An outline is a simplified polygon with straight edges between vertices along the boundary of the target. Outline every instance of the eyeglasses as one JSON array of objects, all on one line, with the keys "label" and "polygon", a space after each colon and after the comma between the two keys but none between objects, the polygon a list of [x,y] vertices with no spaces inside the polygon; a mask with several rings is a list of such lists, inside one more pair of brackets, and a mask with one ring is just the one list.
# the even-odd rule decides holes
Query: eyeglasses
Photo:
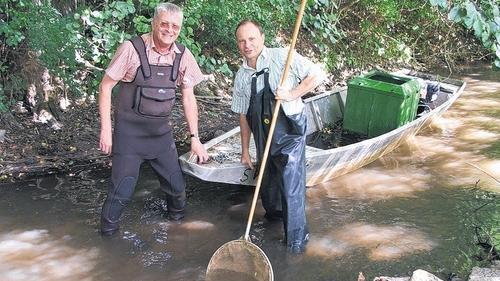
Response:
[{"label": "eyeglasses", "polygon": [[178,32],[180,30],[181,26],[173,23],[166,22],[162,22],[159,24],[160,28],[165,29],[170,29],[176,32]]}]

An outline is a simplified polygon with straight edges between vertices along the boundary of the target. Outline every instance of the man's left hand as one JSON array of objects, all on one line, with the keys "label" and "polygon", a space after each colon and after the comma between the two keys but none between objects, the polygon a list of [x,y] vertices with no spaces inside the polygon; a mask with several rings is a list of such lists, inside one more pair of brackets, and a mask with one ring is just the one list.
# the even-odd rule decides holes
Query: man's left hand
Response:
[{"label": "man's left hand", "polygon": [[292,92],[293,91],[288,88],[283,86],[279,86],[277,89],[275,98],[278,100],[287,101],[292,101],[296,99],[297,97],[294,96]]},{"label": "man's left hand", "polygon": [[198,138],[192,138],[191,141],[191,156],[196,155],[198,160],[198,164],[202,164],[208,161],[209,160],[209,156],[205,148]]}]

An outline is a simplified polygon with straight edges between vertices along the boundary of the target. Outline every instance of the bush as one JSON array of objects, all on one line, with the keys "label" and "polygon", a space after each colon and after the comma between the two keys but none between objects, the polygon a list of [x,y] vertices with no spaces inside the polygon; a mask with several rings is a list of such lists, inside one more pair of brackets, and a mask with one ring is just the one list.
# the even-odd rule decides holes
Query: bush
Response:
[{"label": "bush", "polygon": [[[454,1],[454,2],[448,14],[448,18],[456,23],[462,24],[467,30],[471,30],[474,34],[482,43],[484,47],[491,51],[492,55],[494,58],[494,63],[497,68],[500,68],[500,13],[498,1],[488,0],[477,1],[464,0]],[[447,9],[446,1],[442,0],[432,0],[433,5],[439,6],[443,10]]]},{"label": "bush", "polygon": [[[417,1],[403,0],[359,0],[351,1],[309,0],[302,24],[300,51],[307,55],[309,49],[316,52],[331,71],[349,67],[363,67],[390,62],[398,64],[417,64],[430,59],[440,59],[448,62],[477,52],[472,44],[463,44],[462,27],[446,20],[446,16],[472,31],[495,58],[496,65],[500,67],[500,21],[498,7],[493,0],[482,0],[477,5],[467,0],[455,0],[449,8],[446,0]],[[74,7],[63,1],[44,1],[40,4],[26,0],[0,0],[0,58],[0,74],[4,86],[0,90],[0,105],[4,106],[19,98],[13,92],[24,92],[28,80],[22,75],[23,61],[32,56],[55,77],[59,77],[73,94],[97,93],[97,86],[102,76],[102,70],[106,67],[119,44],[135,35],[150,32],[153,9],[161,0],[134,0],[102,2],[76,0]],[[294,26],[298,5],[287,0],[258,0],[252,1],[230,0],[183,0],[185,19],[179,41],[190,49],[205,72],[219,72],[231,77],[239,62],[239,56],[234,37],[234,28],[243,19],[254,19],[262,24],[266,34],[266,45],[277,46],[289,43],[289,36]]]}]

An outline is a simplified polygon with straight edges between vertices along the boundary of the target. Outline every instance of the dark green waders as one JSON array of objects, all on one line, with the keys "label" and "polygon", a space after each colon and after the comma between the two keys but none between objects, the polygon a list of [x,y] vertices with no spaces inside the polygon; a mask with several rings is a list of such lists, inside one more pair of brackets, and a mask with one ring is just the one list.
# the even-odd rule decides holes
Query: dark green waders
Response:
[{"label": "dark green waders", "polygon": [[[263,206],[266,211],[266,217],[272,219],[282,215],[287,246],[292,252],[299,253],[303,251],[309,238],[309,234],[305,210],[305,173],[306,117],[305,113],[288,116],[280,108],[267,163],[261,191],[261,197]],[[258,156],[258,162],[261,162],[272,117],[272,113],[275,103],[275,97],[270,88],[268,68],[253,74],[250,104],[247,113],[247,120],[253,134]],[[257,80],[260,75],[264,75],[264,89],[257,92]]]}]

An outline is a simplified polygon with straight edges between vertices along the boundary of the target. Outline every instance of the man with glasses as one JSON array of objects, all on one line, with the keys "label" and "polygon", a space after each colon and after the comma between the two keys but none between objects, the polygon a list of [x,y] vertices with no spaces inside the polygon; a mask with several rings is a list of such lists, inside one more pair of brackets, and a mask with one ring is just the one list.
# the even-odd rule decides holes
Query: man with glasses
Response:
[{"label": "man with glasses", "polygon": [[[183,19],[182,10],[176,4],[163,3],[156,6],[151,32],[124,42],[118,49],[109,65],[101,82],[99,92],[99,107],[101,126],[99,148],[105,154],[112,154],[112,183],[102,209],[101,220],[101,234],[110,236],[119,230],[119,219],[125,206],[131,200],[139,174],[140,165],[147,160],[159,178],[161,189],[166,193],[168,218],[177,221],[183,218],[186,204],[185,183],[178,161],[178,156],[169,117],[174,104],[176,87],[180,87],[184,112],[191,138],[191,152],[198,157],[200,164],[208,159],[208,154],[198,138],[198,111],[193,88],[203,80],[203,76],[191,52],[181,44],[175,42],[179,35]],[[120,85],[114,108],[115,115],[114,131],[111,122],[111,91],[116,84]]]}]

